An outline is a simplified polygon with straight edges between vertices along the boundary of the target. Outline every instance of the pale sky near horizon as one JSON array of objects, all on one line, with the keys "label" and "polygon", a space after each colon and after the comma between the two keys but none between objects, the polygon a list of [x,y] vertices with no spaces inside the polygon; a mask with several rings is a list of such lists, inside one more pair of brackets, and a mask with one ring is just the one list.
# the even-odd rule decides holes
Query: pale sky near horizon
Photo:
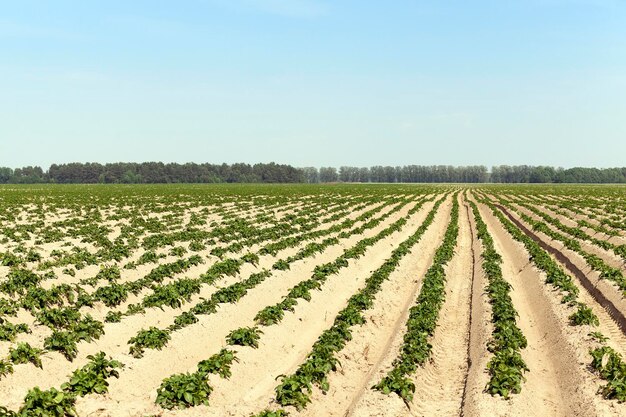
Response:
[{"label": "pale sky near horizon", "polygon": [[259,0],[13,1],[0,1],[0,166],[14,167],[69,162],[163,161],[168,162],[274,162],[305,166],[437,164],[469,165],[520,164],[564,166],[626,166],[626,0],[376,1]]}]

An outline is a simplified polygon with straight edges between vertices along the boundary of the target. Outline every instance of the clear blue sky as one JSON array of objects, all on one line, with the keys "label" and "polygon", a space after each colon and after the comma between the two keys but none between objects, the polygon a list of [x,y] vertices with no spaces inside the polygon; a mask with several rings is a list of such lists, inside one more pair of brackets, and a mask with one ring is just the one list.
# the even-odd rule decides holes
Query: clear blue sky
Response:
[{"label": "clear blue sky", "polygon": [[278,162],[304,166],[435,164],[546,164],[560,166],[626,166],[626,1],[618,0],[369,1],[265,0],[208,0],[4,1],[0,8],[0,166],[42,165],[69,161]]}]

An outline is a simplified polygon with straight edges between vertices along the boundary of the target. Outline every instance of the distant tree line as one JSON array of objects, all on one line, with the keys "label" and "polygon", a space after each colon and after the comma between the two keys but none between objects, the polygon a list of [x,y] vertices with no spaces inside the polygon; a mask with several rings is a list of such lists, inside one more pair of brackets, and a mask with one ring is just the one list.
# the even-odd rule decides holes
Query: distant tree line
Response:
[{"label": "distant tree line", "polygon": [[587,168],[577,167],[568,169],[549,167],[551,166],[525,166],[527,165],[515,166],[501,165],[492,167],[490,181],[496,183],[626,183],[626,167],[618,168],[607,168],[603,169],[595,168]]},{"label": "distant tree line", "polygon": [[38,167],[26,167],[13,170],[9,168],[0,168],[0,183],[159,183],[287,183],[302,182],[302,174],[300,170],[291,166],[272,163],[261,163],[252,165],[243,163],[229,164],[164,163],[158,162],[147,162],[143,163],[82,163],[52,164],[47,172]]},{"label": "distant tree line", "polygon": [[546,166],[502,165],[492,167],[491,172],[484,166],[465,166],[461,167],[445,165],[427,166],[417,165],[357,167],[343,166],[338,169],[334,167],[314,167],[296,168],[290,165],[271,163],[260,163],[252,165],[244,163],[226,164],[214,164],[145,162],[141,163],[79,163],[53,164],[46,172],[40,166],[30,166],[13,169],[0,166],[0,183],[270,183],[313,183],[344,182],[369,183],[484,183],[488,182],[499,183],[626,183],[626,168],[575,168],[565,169]]},{"label": "distant tree line", "polygon": [[486,166],[473,166],[459,167],[442,165],[434,166],[427,166],[409,165],[407,166],[385,166],[357,167],[343,166],[338,169],[331,167],[323,167],[319,169],[313,167],[301,168],[304,182],[314,183],[319,182],[326,182],[395,183],[399,182],[410,183],[418,182],[427,183],[461,182],[468,183],[478,183],[487,182],[489,177]]}]

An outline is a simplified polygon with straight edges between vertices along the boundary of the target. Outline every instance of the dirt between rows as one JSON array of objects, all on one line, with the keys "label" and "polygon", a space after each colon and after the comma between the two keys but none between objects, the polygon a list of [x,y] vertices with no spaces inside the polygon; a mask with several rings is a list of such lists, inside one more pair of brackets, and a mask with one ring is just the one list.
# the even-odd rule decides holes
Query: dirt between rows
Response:
[{"label": "dirt between rows", "polygon": [[523,245],[512,238],[502,225],[486,206],[480,204],[479,209],[493,239],[495,249],[502,257],[502,274],[512,287],[510,294],[513,304],[519,316],[517,322],[518,326],[528,341],[528,346],[520,352],[530,371],[526,372],[521,393],[513,395],[509,401],[504,401],[499,397],[493,397],[483,392],[468,400],[467,410],[474,413],[464,415],[533,416],[589,416],[598,415],[595,403],[595,391],[598,387],[593,382],[593,376],[587,371],[583,361],[587,352],[577,350],[577,344],[573,341],[577,335],[570,334],[571,327],[567,321],[567,314],[551,287],[545,283],[545,275],[534,268]]},{"label": "dirt between rows", "polygon": [[[92,396],[79,401],[79,409],[86,415],[109,416],[113,417],[119,415],[142,416],[146,414],[169,415],[241,415],[246,417],[270,404],[278,375],[290,373],[299,365],[323,329],[330,325],[337,312],[344,306],[347,299],[362,283],[368,272],[374,270],[386,259],[398,240],[402,240],[415,226],[417,220],[424,217],[433,204],[427,202],[401,230],[371,246],[361,258],[349,261],[349,266],[330,276],[321,291],[312,291],[312,301],[300,300],[293,313],[287,313],[279,325],[263,327],[258,349],[235,346],[239,362],[232,364],[232,375],[228,380],[211,376],[209,382],[213,389],[210,400],[211,405],[170,412],[163,411],[154,405],[156,390],[163,379],[175,373],[195,370],[198,362],[211,356],[226,346],[226,335],[233,329],[254,324],[253,318],[263,307],[279,302],[292,286],[310,276],[315,266],[332,260],[345,249],[367,236],[353,236],[315,256],[296,263],[287,271],[282,271],[253,289],[237,303],[221,306],[217,314],[201,317],[199,322],[173,334],[170,344],[161,351],[149,351],[141,360],[130,360],[130,366],[121,373],[121,379],[111,381],[110,396]],[[410,204],[372,230],[364,234],[371,237],[396,220],[407,215]]]},{"label": "dirt between rows", "polygon": [[548,244],[541,239],[523,223],[509,212],[506,208],[501,205],[497,204],[495,205],[517,226],[527,235],[540,245],[545,250],[551,254],[570,271],[571,271],[585,289],[593,298],[597,302],[608,312],[611,317],[618,325],[622,331],[626,336],[626,317],[604,293],[594,285],[584,272],[568,257],[561,251]]},{"label": "dirt between rows", "polygon": [[[302,411],[287,407],[290,417],[341,417],[462,416],[466,417],[523,416],[626,416],[626,406],[603,399],[595,392],[604,382],[589,369],[589,349],[598,345],[587,334],[598,329],[611,338],[609,344],[626,354],[626,320],[622,310],[569,254],[541,235],[535,233],[504,207],[498,206],[521,230],[536,241],[577,278],[581,301],[588,303],[601,320],[599,327],[569,325],[567,320],[573,308],[561,303],[561,294],[545,283],[545,274],[534,267],[524,246],[513,239],[485,204],[477,205],[502,259],[503,276],[512,286],[511,299],[519,315],[518,324],[528,341],[528,346],[521,353],[529,368],[520,393],[507,400],[485,393],[489,377],[486,368],[491,356],[486,347],[492,333],[491,309],[485,289],[488,282],[481,265],[482,244],[477,238],[474,216],[464,195],[460,194],[459,235],[453,258],[446,267],[446,296],[431,343],[433,347],[431,358],[410,377],[417,384],[414,399],[407,406],[396,394],[386,395],[371,389],[391,368],[403,342],[406,320],[450,218],[451,197],[440,207],[431,226],[384,283],[371,309],[365,311],[366,324],[353,327],[352,338],[338,355],[342,367],[328,375],[330,389],[325,395],[314,386],[310,404]],[[0,400],[15,409],[35,379],[43,387],[57,385],[74,369],[84,362],[84,355],[98,351],[106,341],[106,351],[127,364],[118,379],[112,379],[109,394],[79,398],[77,405],[79,416],[102,417],[137,417],[149,415],[165,417],[218,416],[247,417],[266,408],[276,409],[274,389],[281,374],[291,374],[300,365],[321,333],[330,326],[351,295],[362,288],[367,277],[385,261],[397,245],[413,233],[433,206],[431,201],[414,214],[403,228],[369,248],[363,257],[352,261],[339,273],[330,277],[321,291],[313,291],[311,302],[302,301],[277,325],[264,328],[258,349],[236,347],[238,362],[233,364],[231,379],[224,379],[211,375],[208,380],[213,389],[208,406],[166,411],[155,406],[156,389],[164,378],[179,372],[194,371],[198,361],[207,358],[225,346],[225,335],[234,328],[253,325],[255,313],[265,306],[279,301],[293,285],[309,277],[316,265],[330,261],[359,240],[373,235],[397,219],[406,216],[411,204],[362,236],[353,236],[311,258],[294,263],[289,271],[278,271],[235,304],[221,306],[217,314],[201,317],[199,322],[173,334],[170,342],[162,351],[147,351],[144,358],[136,359],[126,355],[128,334],[121,334],[81,347],[81,356],[71,365],[56,354],[46,354],[44,370],[36,370],[30,376],[23,370],[2,380]],[[162,324],[178,311],[167,309],[136,318],[142,326],[148,323]],[[253,271],[246,270],[226,282],[235,282]]]},{"label": "dirt between rows", "polygon": [[[603,249],[589,241],[577,238],[573,238],[578,242],[582,250],[588,253],[599,257],[609,266],[620,269],[623,274],[626,274],[626,262],[612,251]],[[538,221],[544,222],[548,228],[556,232],[567,236],[567,233],[562,232],[555,226],[546,222],[542,218],[531,211],[519,205],[517,207],[519,211]],[[567,248],[563,242],[554,240],[556,248],[563,251],[568,257],[572,258],[569,254],[575,254],[573,258],[580,258],[585,266],[587,264],[580,254]],[[515,212],[511,210],[511,214],[516,217],[525,224],[527,223]],[[543,232],[533,232],[545,241]],[[553,239],[546,235],[549,241],[553,242]],[[583,272],[586,272],[586,267],[582,267]]]},{"label": "dirt between rows", "polygon": [[[120,323],[105,323],[106,334],[90,343],[82,342],[78,345],[79,349],[78,357],[70,363],[58,352],[48,352],[42,356],[43,370],[24,365],[16,366],[13,373],[2,378],[0,386],[0,404],[15,408],[20,405],[28,389],[35,385],[43,389],[59,385],[67,379],[72,370],[80,368],[88,361],[87,356],[102,351],[122,361],[126,366],[120,373],[121,378],[110,381],[112,389],[120,385],[123,393],[128,394],[139,389],[146,384],[159,384],[163,377],[152,382],[150,375],[164,375],[174,364],[169,360],[179,354],[188,361],[195,355],[203,355],[204,346],[190,346],[189,339],[198,342],[203,338],[189,337],[197,332],[205,337],[211,337],[206,328],[205,322],[213,320],[212,316],[202,316],[199,322],[173,334],[172,339],[163,351],[148,351],[143,359],[136,359],[128,354],[128,341],[139,329],[154,326],[162,328],[170,324],[175,316],[192,308],[195,303],[203,297],[208,297],[221,287],[235,283],[264,267],[269,268],[278,259],[295,251],[292,247],[274,256],[263,257],[258,268],[246,263],[237,276],[227,278],[215,285],[207,286],[189,302],[179,308],[173,309],[169,307],[148,309],[145,314],[138,314],[126,318]],[[364,237],[372,236],[407,213],[413,205],[409,204],[399,212],[392,215],[375,228],[367,230],[363,236],[352,236],[329,248],[314,259],[299,261],[294,264],[290,271],[273,271],[273,276],[249,293],[253,294],[265,287],[276,285],[281,290],[292,283],[293,279],[302,280],[304,274],[310,275],[312,268],[327,257],[335,257],[342,252],[345,245],[350,245]],[[43,346],[43,339],[49,330],[43,326],[37,326],[36,331],[27,336],[34,346]],[[141,364],[150,362],[154,355],[158,356],[162,352],[169,352],[170,356],[148,367],[143,375],[136,372],[142,369]],[[94,405],[86,408],[91,413],[99,401],[94,401],[95,397],[87,400],[80,399],[79,404],[84,403]],[[130,388],[125,388],[125,381],[129,374],[137,375],[137,382],[130,384]],[[231,305],[221,307],[217,315],[223,320]],[[150,390],[145,394],[155,396],[156,388]],[[111,400],[110,395],[101,397],[105,401]],[[273,297],[281,296],[275,289]],[[177,363],[184,363],[184,359],[178,358]],[[195,356],[199,358],[194,364],[205,357]],[[202,270],[206,270],[207,266],[201,265]],[[293,277],[290,282],[285,276]],[[189,271],[185,275],[192,276]]]}]

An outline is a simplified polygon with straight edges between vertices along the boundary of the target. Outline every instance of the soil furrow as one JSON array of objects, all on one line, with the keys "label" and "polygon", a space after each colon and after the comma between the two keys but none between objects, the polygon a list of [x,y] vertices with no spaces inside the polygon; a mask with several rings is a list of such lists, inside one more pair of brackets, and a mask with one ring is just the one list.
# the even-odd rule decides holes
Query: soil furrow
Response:
[{"label": "soil furrow", "polygon": [[[352,262],[338,274],[330,276],[321,292],[313,291],[311,302],[302,301],[297,305],[295,314],[289,314],[277,325],[262,328],[263,332],[258,349],[235,347],[240,362],[233,365],[231,379],[210,378],[210,383],[214,388],[211,398],[211,406],[181,411],[182,415],[197,415],[200,409],[203,415],[226,415],[237,403],[237,415],[248,415],[256,408],[264,406],[270,399],[262,396],[267,392],[273,393],[276,377],[296,366],[302,359],[327,322],[331,320],[360,282],[360,278],[378,265],[393,248],[393,243],[409,233],[418,219],[423,219],[433,204],[428,202],[411,219],[403,229],[380,241],[368,249],[364,256]],[[149,351],[143,359],[133,361],[131,369],[122,371],[119,382],[113,381],[110,388],[111,397],[123,402],[131,416],[141,416],[151,412],[164,412],[154,405],[156,390],[162,379],[178,372],[193,371],[200,360],[207,358],[225,346],[225,338],[229,331],[239,327],[252,325],[255,314],[266,305],[279,301],[289,288],[311,274],[315,266],[333,259],[343,250],[342,246],[348,247],[365,236],[356,236],[333,250],[306,261],[298,267],[283,272],[280,279],[273,279],[253,289],[239,303],[220,307],[218,314],[200,317],[199,322],[173,334],[171,343],[161,351]],[[79,402],[79,409],[90,413],[102,407],[108,411],[94,415],[115,416],[116,405],[105,398],[101,397]],[[374,234],[407,213],[410,207],[405,207],[401,212],[393,215],[373,231],[369,232]]]},{"label": "soil furrow", "polygon": [[527,380],[523,383],[521,394],[513,395],[510,401],[505,401],[498,397],[494,397],[484,405],[487,409],[481,407],[480,415],[488,415],[533,416],[584,416],[595,415],[596,411],[593,407],[593,396],[581,389],[585,384],[584,368],[579,366],[576,352],[566,337],[566,324],[553,310],[553,305],[546,293],[547,287],[541,274],[529,265],[527,253],[522,245],[515,241],[504,229],[500,223],[484,206],[480,205],[481,214],[493,238],[496,250],[503,257],[502,268],[503,274],[513,287],[510,293],[514,305],[519,315],[518,325],[528,341],[528,347],[521,352],[530,370],[525,375]]}]

